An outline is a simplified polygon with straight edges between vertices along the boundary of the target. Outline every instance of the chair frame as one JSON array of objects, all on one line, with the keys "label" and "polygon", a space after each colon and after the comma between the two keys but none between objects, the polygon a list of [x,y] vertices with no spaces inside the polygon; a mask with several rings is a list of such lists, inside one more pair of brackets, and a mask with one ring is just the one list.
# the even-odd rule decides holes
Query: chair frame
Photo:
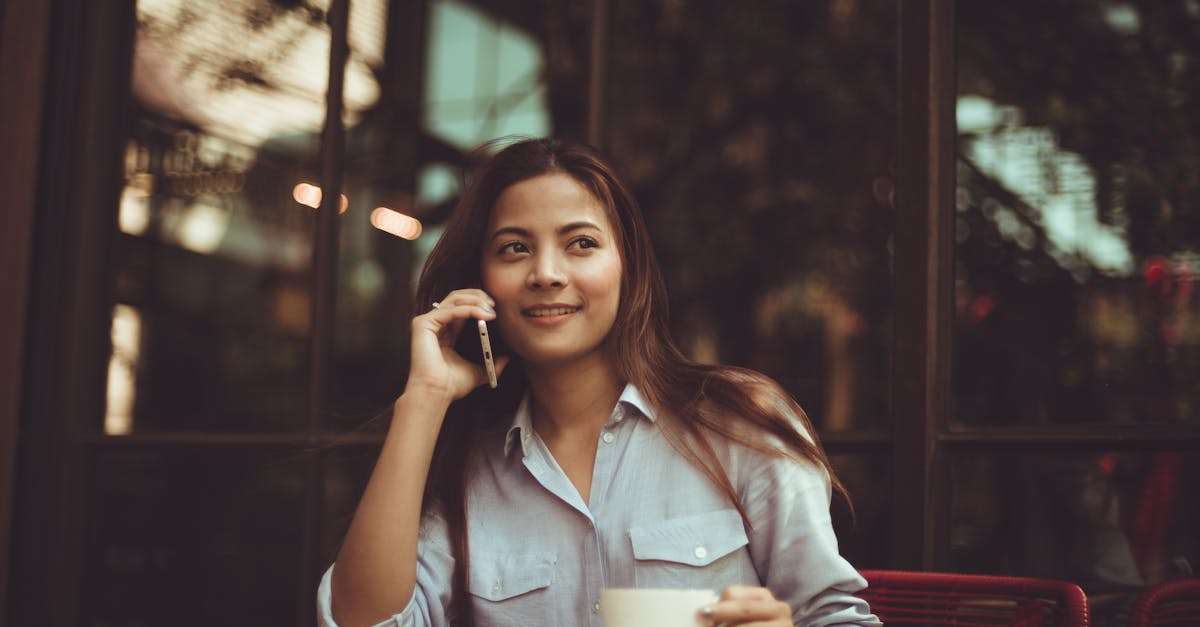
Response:
[{"label": "chair frame", "polygon": [[[889,590],[919,596],[934,602],[944,601],[947,596],[976,595],[981,603],[992,597],[1001,602],[1021,600],[1051,602],[1058,606],[1054,624],[1066,627],[1088,627],[1090,620],[1087,598],[1082,589],[1075,583],[1060,580],[937,572],[884,570],[865,570],[860,572],[870,586],[859,595],[873,605],[872,610],[877,609],[873,600],[883,603]],[[942,616],[917,614],[910,619],[922,624],[963,625],[986,625],[990,623],[970,622],[950,614]],[[1010,625],[1044,625],[1040,614],[1023,617],[1019,614]],[[900,622],[901,617],[875,611],[886,625],[889,621]]]},{"label": "chair frame", "polygon": [[[1166,625],[1200,625],[1200,578],[1187,578],[1165,581],[1143,589],[1136,599],[1130,614],[1130,627],[1148,627]],[[1164,613],[1156,618],[1154,610],[1164,611],[1163,605],[1174,601],[1184,601],[1186,605],[1179,608],[1166,609]]]}]

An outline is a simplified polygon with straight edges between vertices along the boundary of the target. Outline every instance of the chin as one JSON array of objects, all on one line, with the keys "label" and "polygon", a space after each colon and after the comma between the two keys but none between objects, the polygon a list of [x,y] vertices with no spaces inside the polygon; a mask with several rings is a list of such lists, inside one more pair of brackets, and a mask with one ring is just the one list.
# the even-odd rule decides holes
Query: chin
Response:
[{"label": "chin", "polygon": [[582,349],[575,347],[568,347],[553,349],[540,349],[526,346],[526,350],[518,351],[522,359],[527,365],[542,366],[549,366],[566,364],[589,357],[598,351],[600,347],[595,347],[588,349]]}]

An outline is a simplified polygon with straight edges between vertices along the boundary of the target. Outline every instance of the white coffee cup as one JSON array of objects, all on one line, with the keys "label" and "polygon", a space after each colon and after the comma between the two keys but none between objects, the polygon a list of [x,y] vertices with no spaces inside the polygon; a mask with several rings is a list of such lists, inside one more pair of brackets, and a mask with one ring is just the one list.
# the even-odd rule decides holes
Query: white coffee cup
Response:
[{"label": "white coffee cup", "polygon": [[601,591],[600,612],[605,627],[702,627],[706,625],[697,614],[702,607],[719,600],[712,590],[660,589],[630,589],[606,588]]}]

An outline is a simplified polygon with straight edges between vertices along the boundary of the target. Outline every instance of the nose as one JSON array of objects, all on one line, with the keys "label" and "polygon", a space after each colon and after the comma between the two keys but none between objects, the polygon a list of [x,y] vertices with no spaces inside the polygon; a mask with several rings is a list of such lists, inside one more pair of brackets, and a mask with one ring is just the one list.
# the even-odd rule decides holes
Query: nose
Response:
[{"label": "nose", "polygon": [[537,256],[528,276],[526,284],[531,289],[541,289],[549,287],[561,288],[567,285],[566,274],[562,271],[561,262],[558,256],[552,253]]}]

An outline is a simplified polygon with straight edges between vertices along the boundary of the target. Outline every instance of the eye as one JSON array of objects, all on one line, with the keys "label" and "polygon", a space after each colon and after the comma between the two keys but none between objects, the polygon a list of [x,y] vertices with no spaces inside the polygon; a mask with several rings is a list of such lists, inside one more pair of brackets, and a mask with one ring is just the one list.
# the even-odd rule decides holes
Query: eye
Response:
[{"label": "eye", "polygon": [[598,242],[590,237],[581,237],[572,241],[570,245],[580,244],[580,248],[584,249],[589,248],[594,248],[598,247]]},{"label": "eye", "polygon": [[504,244],[498,251],[499,254],[503,254],[511,248],[514,253],[528,252],[528,249],[523,242],[516,241],[515,241]]}]

